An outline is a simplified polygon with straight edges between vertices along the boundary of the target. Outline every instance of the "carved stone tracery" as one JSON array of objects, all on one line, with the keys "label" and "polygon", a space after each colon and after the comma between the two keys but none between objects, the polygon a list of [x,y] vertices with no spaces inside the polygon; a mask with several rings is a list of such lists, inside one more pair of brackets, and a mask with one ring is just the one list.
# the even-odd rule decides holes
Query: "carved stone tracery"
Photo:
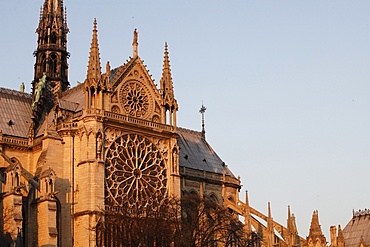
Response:
[{"label": "carved stone tracery", "polygon": [[120,101],[123,109],[125,113],[133,117],[147,118],[151,112],[152,105],[151,98],[150,94],[148,93],[146,88],[138,81],[130,81],[122,86],[120,93]]},{"label": "carved stone tracery", "polygon": [[161,151],[161,148],[157,147],[152,141],[142,136],[134,134],[125,134],[118,137],[110,144],[106,153],[106,187],[108,195],[108,201],[116,206],[125,206],[129,207],[138,206],[153,206],[161,203],[167,193],[167,176],[166,159]]}]

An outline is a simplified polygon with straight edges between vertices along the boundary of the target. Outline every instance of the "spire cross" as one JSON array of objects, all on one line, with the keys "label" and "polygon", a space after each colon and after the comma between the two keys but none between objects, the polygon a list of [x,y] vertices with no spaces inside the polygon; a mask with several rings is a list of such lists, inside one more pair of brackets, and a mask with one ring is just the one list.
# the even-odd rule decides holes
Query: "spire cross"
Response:
[{"label": "spire cross", "polygon": [[199,111],[202,115],[202,135],[204,139],[205,137],[205,122],[204,117],[206,110],[206,108],[203,104],[202,102],[202,106]]}]

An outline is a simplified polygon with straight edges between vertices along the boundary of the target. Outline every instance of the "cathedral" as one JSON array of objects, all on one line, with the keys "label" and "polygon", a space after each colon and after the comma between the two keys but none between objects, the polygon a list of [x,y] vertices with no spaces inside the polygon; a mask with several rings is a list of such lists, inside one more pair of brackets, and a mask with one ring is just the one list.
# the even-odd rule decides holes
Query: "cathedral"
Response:
[{"label": "cathedral", "polygon": [[[249,205],[247,193],[245,202],[238,199],[241,186],[240,178],[235,176],[206,140],[204,127],[199,131],[178,127],[176,118],[178,107],[172,80],[168,45],[164,45],[163,68],[158,89],[138,52],[139,38],[137,30],[133,31],[132,53],[126,62],[113,69],[108,61],[102,71],[99,49],[97,20],[93,22],[92,39],[87,60],[87,73],[84,82],[72,88],[68,80],[68,61],[67,36],[69,32],[63,0],[45,0],[41,10],[39,24],[36,30],[37,44],[31,94],[26,93],[22,84],[20,91],[0,87],[0,210],[2,217],[0,229],[9,239],[9,246],[97,246],[96,227],[102,219],[102,210],[107,206],[132,207],[136,205],[151,206],[161,204],[166,197],[180,198],[186,193],[209,199],[226,207],[237,215],[243,216],[246,233],[255,233],[260,237],[257,246],[273,247],[320,246],[312,243],[318,240],[327,244],[317,230],[318,218],[314,212],[311,236],[320,235],[306,240],[299,236],[293,215],[288,207],[286,226],[273,221],[269,204],[267,216]],[[199,111],[204,114],[205,106]]]}]

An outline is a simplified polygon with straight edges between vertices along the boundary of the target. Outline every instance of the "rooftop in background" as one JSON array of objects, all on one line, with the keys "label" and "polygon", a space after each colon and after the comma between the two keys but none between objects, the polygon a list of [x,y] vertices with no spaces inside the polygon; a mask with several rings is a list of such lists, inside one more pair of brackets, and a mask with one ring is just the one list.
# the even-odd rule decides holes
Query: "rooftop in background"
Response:
[{"label": "rooftop in background", "polygon": [[350,220],[343,230],[343,233],[345,241],[345,246],[348,247],[359,247],[362,243],[365,247],[366,246],[370,245],[370,209],[366,209],[362,210],[355,211],[354,210],[352,219]]}]

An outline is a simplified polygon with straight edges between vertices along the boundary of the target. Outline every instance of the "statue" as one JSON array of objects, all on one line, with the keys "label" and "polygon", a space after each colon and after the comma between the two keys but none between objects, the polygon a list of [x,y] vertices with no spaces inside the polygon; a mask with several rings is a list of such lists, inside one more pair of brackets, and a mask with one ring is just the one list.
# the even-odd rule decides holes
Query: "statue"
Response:
[{"label": "statue", "polygon": [[38,102],[39,102],[43,88],[45,87],[46,81],[46,76],[45,72],[43,72],[43,76],[39,81],[36,87],[35,92],[34,100],[32,104],[32,109],[35,109]]},{"label": "statue", "polygon": [[22,82],[20,88],[20,92],[23,93],[24,93],[25,89],[25,85],[24,82]]},{"label": "statue", "polygon": [[134,36],[133,45],[137,45],[138,43],[138,33],[136,27],[134,31]]},{"label": "statue", "polygon": [[102,138],[102,134],[100,133],[98,133],[96,139],[97,156],[99,158],[101,158],[102,148],[103,144],[102,146],[103,141]]}]

